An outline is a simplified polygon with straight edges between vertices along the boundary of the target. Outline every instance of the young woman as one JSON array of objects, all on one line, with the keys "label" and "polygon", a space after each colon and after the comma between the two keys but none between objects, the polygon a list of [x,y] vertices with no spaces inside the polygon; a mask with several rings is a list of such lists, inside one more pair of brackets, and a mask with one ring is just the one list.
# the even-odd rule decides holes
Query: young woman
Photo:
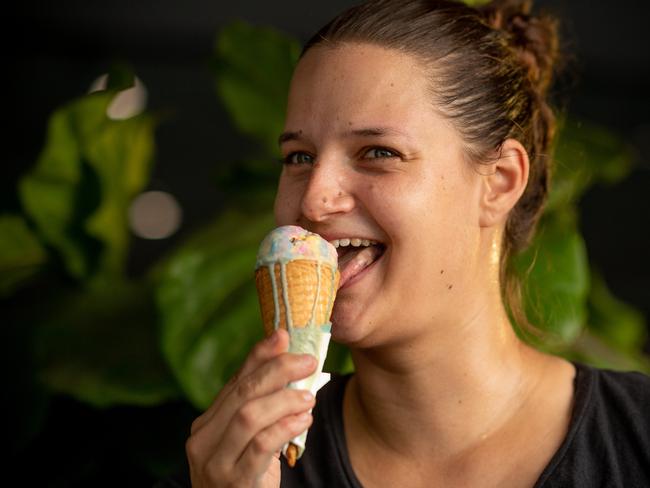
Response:
[{"label": "young woman", "polygon": [[[354,375],[335,378],[314,397],[284,388],[287,383],[309,375],[316,368],[314,358],[287,354],[288,335],[281,330],[255,347],[241,369],[194,424],[187,445],[192,487],[234,486],[419,487],[650,486],[650,423],[645,409],[650,401],[650,379],[639,374],[600,371],[541,353],[518,340],[506,312],[517,307],[509,298],[508,258],[528,243],[547,195],[554,117],[545,99],[558,50],[553,19],[531,15],[529,2],[497,1],[478,9],[445,0],[376,0],[342,13],[308,42],[292,79],[285,132],[280,139],[285,162],[274,207],[278,225],[295,224],[333,240],[366,239],[381,243],[371,249],[339,246],[345,282],[338,293],[332,319],[333,339],[350,347],[355,367]],[[288,468],[277,454],[282,445],[311,425],[307,449],[295,468]]]}]

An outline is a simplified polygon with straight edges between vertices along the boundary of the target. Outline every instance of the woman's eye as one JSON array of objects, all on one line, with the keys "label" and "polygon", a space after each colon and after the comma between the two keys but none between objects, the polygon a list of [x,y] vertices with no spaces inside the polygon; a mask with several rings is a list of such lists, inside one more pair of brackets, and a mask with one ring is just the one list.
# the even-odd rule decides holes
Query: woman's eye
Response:
[{"label": "woman's eye", "polygon": [[395,152],[385,148],[378,147],[376,148],[372,148],[365,152],[363,157],[367,159],[384,159],[398,157],[398,154]]},{"label": "woman's eye", "polygon": [[314,158],[310,155],[306,153],[302,152],[294,152],[287,155],[284,159],[284,164],[294,165],[309,164],[313,164]]}]

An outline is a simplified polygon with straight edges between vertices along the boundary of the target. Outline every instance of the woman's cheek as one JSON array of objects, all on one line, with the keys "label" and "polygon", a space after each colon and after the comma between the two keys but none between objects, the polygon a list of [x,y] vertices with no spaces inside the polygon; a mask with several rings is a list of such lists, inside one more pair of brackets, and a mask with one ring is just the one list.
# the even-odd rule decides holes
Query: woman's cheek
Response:
[{"label": "woman's cheek", "polygon": [[296,193],[290,191],[287,184],[281,180],[278,187],[274,204],[274,213],[277,225],[287,225],[294,224],[299,218],[299,214],[296,214],[296,209],[298,209],[300,204]]}]

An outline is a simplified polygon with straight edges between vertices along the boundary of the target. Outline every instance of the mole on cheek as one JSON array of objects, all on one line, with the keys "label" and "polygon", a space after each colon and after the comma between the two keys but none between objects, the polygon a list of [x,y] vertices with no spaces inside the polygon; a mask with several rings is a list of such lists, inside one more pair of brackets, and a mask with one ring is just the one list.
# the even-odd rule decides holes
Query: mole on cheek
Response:
[{"label": "mole on cheek", "polygon": [[322,199],[322,203],[327,203],[327,197],[323,197]]},{"label": "mole on cheek", "polygon": [[448,290],[451,290],[453,286],[453,284],[449,284],[448,286]]}]

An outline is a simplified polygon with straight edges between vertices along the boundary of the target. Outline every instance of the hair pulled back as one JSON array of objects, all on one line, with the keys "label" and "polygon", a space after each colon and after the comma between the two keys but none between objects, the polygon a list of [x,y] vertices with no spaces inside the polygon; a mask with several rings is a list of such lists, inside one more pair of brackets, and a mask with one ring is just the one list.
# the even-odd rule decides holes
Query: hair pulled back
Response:
[{"label": "hair pulled back", "polygon": [[451,121],[462,137],[468,159],[478,163],[492,161],[507,138],[517,139],[527,150],[530,160],[529,180],[526,189],[508,217],[501,252],[501,289],[509,308],[520,325],[528,324],[519,301],[519,283],[509,270],[510,257],[527,246],[533,234],[547,197],[550,174],[548,153],[554,136],[555,118],[546,100],[559,50],[556,19],[546,16],[534,16],[531,12],[532,0],[496,0],[477,8],[452,0],[371,0],[344,12],[327,24],[306,43],[303,54],[316,45],[335,46],[342,43],[368,43],[404,52],[419,58],[429,73],[433,107]]}]

